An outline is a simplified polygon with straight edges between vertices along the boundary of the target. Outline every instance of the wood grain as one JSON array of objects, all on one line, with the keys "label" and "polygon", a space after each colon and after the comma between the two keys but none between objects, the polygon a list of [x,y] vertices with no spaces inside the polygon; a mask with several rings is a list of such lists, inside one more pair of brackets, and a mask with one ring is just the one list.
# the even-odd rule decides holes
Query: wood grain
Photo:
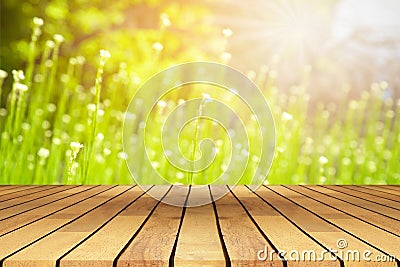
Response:
[{"label": "wood grain", "polygon": [[[4,201],[0,203],[0,266],[25,267],[31,266],[84,267],[147,266],[344,266],[400,266],[400,209],[396,208],[398,194],[400,187],[384,186],[263,186],[254,192],[243,186],[232,188],[221,186],[203,187],[204,191],[190,190],[183,186],[155,186],[150,189],[151,196],[138,187],[126,186],[0,186],[0,196]],[[226,196],[208,205],[194,208],[182,207],[183,203],[192,204],[221,196],[226,192]],[[351,259],[355,250],[361,252],[370,251],[371,261]],[[312,251],[319,260],[295,260],[296,252],[301,256],[313,259]],[[376,261],[375,256],[398,256],[387,261]],[[265,260],[256,258],[275,251],[286,252],[278,256],[275,252]],[[348,246],[339,250],[337,240],[345,240]],[[160,200],[178,203],[179,207],[166,205]]]},{"label": "wood grain", "polygon": [[[274,250],[260,233],[254,224],[247,215],[245,211],[232,194],[228,194],[216,202],[216,209],[224,240],[232,266],[283,266],[282,260],[277,257],[277,254],[274,254],[273,258],[262,261],[258,259],[257,255],[260,250],[272,251]],[[211,191],[215,190],[212,185]]]},{"label": "wood grain", "polygon": [[[133,240],[125,249],[117,262],[117,267],[146,266],[167,266],[175,240],[181,218],[182,211],[181,207],[172,206],[162,203],[160,203],[144,226]],[[173,197],[180,198],[182,206],[187,195],[187,190],[182,190],[177,187],[173,187],[166,197]],[[180,192],[178,196],[176,190]]]},{"label": "wood grain", "polygon": [[400,196],[392,194],[390,194],[376,190],[359,186],[344,186],[344,187],[354,191],[359,192],[365,195],[369,195],[369,197],[373,196],[375,201],[376,200],[387,200],[391,201],[385,203],[392,203],[388,205],[392,205],[397,208],[400,208]]},{"label": "wood grain", "polygon": [[[38,187],[40,186],[34,185],[29,185],[25,186],[14,186],[1,191],[0,194],[0,201],[6,199],[7,199],[8,195],[14,194],[18,192],[27,191],[31,189],[33,189]],[[6,196],[7,194],[7,197],[3,197]]]},{"label": "wood grain", "polygon": [[[188,208],[186,211],[176,249],[174,261],[174,266],[214,266],[216,267],[225,265],[225,259],[216,224],[216,218],[214,214],[210,193],[207,186],[201,188],[204,192],[201,197],[205,198],[208,196],[205,200],[210,202],[210,204],[199,207]],[[188,203],[193,203],[197,196],[189,195]]]},{"label": "wood grain", "polygon": [[141,197],[125,210],[113,219],[98,232],[62,258],[60,262],[60,267],[112,267],[114,261],[120,252],[129,241],[131,237],[135,235],[140,227],[148,216],[150,212],[158,202],[148,195],[145,195]]},{"label": "wood grain", "polygon": [[[302,252],[306,249],[316,251],[316,252],[326,250],[328,249],[310,238],[302,228],[292,222],[289,218],[284,216],[278,211],[268,204],[247,188],[243,187],[237,187],[232,191],[240,200],[258,225],[276,247],[280,251],[298,251],[302,256]],[[340,266],[340,262],[336,259],[331,260],[331,255],[326,254],[322,256],[321,261],[310,261],[306,266]],[[288,264],[290,266],[305,266],[304,261],[296,261],[293,259],[287,258]]]},{"label": "wood grain", "polygon": [[382,192],[386,193],[390,195],[394,195],[398,197],[397,201],[398,200],[400,200],[400,192],[398,191],[387,188],[380,186],[368,186],[362,185],[364,186],[358,186],[361,188],[365,188],[370,190],[374,190],[376,192]]},{"label": "wood grain", "polygon": [[90,187],[78,187],[71,189],[68,193],[64,192],[60,192],[58,196],[54,195],[49,199],[45,200],[41,199],[40,200],[27,203],[4,210],[0,210],[0,236],[15,229],[56,212],[61,211],[65,208],[100,191],[105,189],[101,187],[97,188],[89,186]]},{"label": "wood grain", "polygon": [[[376,247],[376,253],[381,254],[385,252],[390,255],[400,255],[400,238],[364,222],[360,221],[356,223],[352,217],[335,209],[322,204],[312,199],[303,196],[296,192],[281,186],[274,186],[273,190],[291,200],[301,206],[317,214],[322,218],[336,226],[342,231],[346,230],[348,234],[352,234],[353,237],[357,237],[361,241],[362,239],[364,244],[369,245],[370,243],[370,248]],[[379,235],[379,239],[375,238]],[[365,261],[363,264],[367,264]]]},{"label": "wood grain", "polygon": [[378,187],[379,188],[385,188],[391,190],[391,191],[400,192],[400,186],[396,185],[383,185]]},{"label": "wood grain", "polygon": [[[6,259],[3,265],[4,267],[11,266],[24,266],[24,262],[26,258],[29,258],[30,264],[46,267],[55,266],[57,259],[63,255],[67,251],[74,247],[86,237],[98,228],[107,220],[113,216],[127,205],[141,193],[140,189],[137,188],[133,190],[123,187],[127,191],[122,191],[120,194],[113,198],[111,196],[109,201],[96,207],[95,209],[69,224],[61,228],[18,253]],[[49,248],[49,247],[53,248],[46,253],[41,253]]]},{"label": "wood grain", "polygon": [[20,197],[0,202],[0,210],[9,208],[13,206],[19,205],[41,198],[47,198],[56,193],[68,190],[77,186],[56,186],[54,187],[48,188],[44,188],[43,190],[27,195]]},{"label": "wood grain", "polygon": [[369,194],[364,192],[353,190],[349,188],[340,186],[324,186],[324,187],[337,191],[341,192],[346,195],[351,196],[358,199],[362,201],[366,201],[370,203],[379,204],[375,207],[383,213],[387,214],[388,216],[392,216],[396,218],[400,219],[398,215],[398,211],[400,211],[400,206],[397,205],[398,203],[391,200],[385,199],[375,196]]},{"label": "wood grain", "polygon": [[13,185],[0,185],[0,192],[2,192],[2,191],[18,187],[20,188],[23,186]]},{"label": "wood grain", "polygon": [[392,233],[397,234],[400,238],[400,229],[398,226],[400,221],[393,218],[390,218],[377,213],[348,203],[331,197],[323,194],[317,190],[322,187],[310,186],[303,187],[293,186],[287,186],[287,187],[308,197],[319,201],[325,205],[332,207],[342,212],[352,216],[356,219],[362,220],[376,226],[384,229]]},{"label": "wood grain", "polygon": [[[257,193],[287,216],[297,225],[306,230],[308,234],[317,240],[326,247],[335,250],[334,253],[343,261],[345,266],[396,266],[395,262],[388,265],[381,264],[374,262],[358,262],[341,257],[342,256],[337,245],[338,240],[344,239],[348,244],[345,250],[353,250],[362,251],[369,250],[377,256],[380,252],[349,234],[343,231],[336,226],[319,217],[288,199],[287,196],[291,194],[291,196],[296,196],[294,193],[286,192],[285,196],[274,192],[281,187],[277,186],[268,186],[268,189],[262,186],[257,192]],[[300,195],[297,199],[302,199]],[[324,213],[325,209],[320,212]]]},{"label": "wood grain", "polygon": [[31,195],[36,193],[41,192],[48,190],[52,190],[50,189],[57,187],[53,185],[48,186],[46,185],[42,186],[39,186],[31,188],[28,190],[21,191],[6,195],[1,197],[1,203],[13,200],[23,199],[23,198],[31,196]]},{"label": "wood grain", "polygon": [[[2,244],[2,248],[0,251],[0,259],[4,259],[8,257],[12,254],[30,244],[42,238],[58,228],[77,218],[82,215],[82,214],[99,205],[106,200],[112,197],[117,193],[121,192],[126,188],[120,187],[99,186],[90,191],[91,194],[89,198],[85,198],[80,202],[72,206],[65,208],[26,226],[18,229],[0,237],[0,244]],[[64,240],[60,239],[60,243]],[[41,254],[41,251],[37,252]]]}]

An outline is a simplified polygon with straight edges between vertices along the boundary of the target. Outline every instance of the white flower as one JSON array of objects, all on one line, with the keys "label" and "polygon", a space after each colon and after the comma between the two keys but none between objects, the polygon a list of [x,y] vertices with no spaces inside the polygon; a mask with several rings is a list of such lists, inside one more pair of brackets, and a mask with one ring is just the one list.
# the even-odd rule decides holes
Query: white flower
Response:
[{"label": "white flower", "polygon": [[328,159],[326,157],[322,156],[320,156],[319,161],[320,164],[324,165],[328,163]]},{"label": "white flower", "polygon": [[48,158],[50,153],[50,151],[48,149],[44,148],[40,148],[37,154],[39,157],[44,158]]},{"label": "white flower", "polygon": [[71,149],[78,149],[78,150],[84,147],[83,144],[82,144],[78,142],[71,142],[70,145]]},{"label": "white flower", "polygon": [[185,177],[184,173],[180,172],[177,172],[176,177],[181,180],[182,179]]},{"label": "white flower", "polygon": [[53,37],[56,43],[59,44],[63,42],[64,42],[64,37],[62,35],[58,34],[54,34]]},{"label": "white flower", "polygon": [[153,42],[152,48],[158,52],[162,51],[164,47],[163,46],[160,42],[155,42],[154,44]]},{"label": "white flower", "polygon": [[46,46],[50,48],[54,48],[55,46],[55,42],[51,40],[47,40],[46,42]]},{"label": "white flower", "polygon": [[18,82],[25,79],[24,72],[21,70],[12,70],[12,73],[14,81]]},{"label": "white flower", "polygon": [[100,50],[100,65],[104,66],[106,62],[111,56],[110,52],[106,50]]},{"label": "white flower", "polygon": [[84,64],[86,60],[85,57],[81,56],[77,56],[76,59],[78,64],[83,65]]},{"label": "white flower", "polygon": [[286,112],[283,112],[282,117],[283,115],[283,120],[288,121],[293,119],[293,116],[290,114]]},{"label": "white flower", "polygon": [[225,38],[226,38],[230,37],[233,33],[233,32],[230,28],[226,28],[222,30],[222,33]]},{"label": "white flower", "polygon": [[107,156],[111,154],[112,152],[110,149],[106,148],[104,148],[103,151],[103,153]]},{"label": "white flower", "polygon": [[35,26],[39,26],[39,27],[43,25],[44,23],[43,19],[38,17],[34,17],[33,20],[33,22]]},{"label": "white flower", "polygon": [[119,152],[118,154],[118,158],[123,159],[125,159],[125,161],[128,157],[128,155],[124,152]]},{"label": "white flower", "polygon": [[104,139],[104,134],[100,132],[99,132],[96,137],[98,137],[96,138],[100,141],[103,141]]},{"label": "white flower", "polygon": [[61,139],[56,137],[55,136],[52,140],[52,142],[56,145],[60,145],[61,143]]},{"label": "white flower", "polygon": [[77,63],[77,59],[74,57],[73,57],[69,59],[69,64],[74,65]]},{"label": "white flower", "polygon": [[161,100],[157,102],[157,104],[159,107],[163,107],[162,108],[167,106],[167,103],[165,101]]},{"label": "white flower", "polygon": [[103,59],[108,59],[112,56],[111,55],[108,50],[102,50],[104,49],[100,50],[100,57],[105,58]]},{"label": "white flower", "polygon": [[9,74],[5,71],[0,69],[0,79],[3,79],[7,77],[8,75]]},{"label": "white flower", "polygon": [[222,57],[223,60],[225,61],[229,61],[231,59],[232,55],[228,52],[223,52]]},{"label": "white flower", "polygon": [[70,146],[72,150],[72,155],[71,155],[74,160],[77,156],[79,152],[84,146],[84,145],[78,142],[72,142],[71,141]]},{"label": "white flower", "polygon": [[162,26],[167,27],[169,27],[171,24],[168,14],[164,13],[163,12],[160,16],[160,18]]},{"label": "white flower", "polygon": [[92,112],[94,112],[96,109],[96,105],[93,103],[91,103],[87,105],[87,109]]},{"label": "white flower", "polygon": [[47,110],[52,113],[56,111],[57,107],[55,104],[51,103],[50,102],[47,106]]},{"label": "white flower", "polygon": [[208,94],[206,93],[202,93],[202,97],[203,97],[202,103],[205,104],[213,102],[213,98]]},{"label": "white flower", "polygon": [[211,99],[211,96],[210,95],[206,93],[202,93],[203,98],[206,99]]},{"label": "white flower", "polygon": [[19,92],[24,92],[28,91],[28,86],[24,84],[17,82],[15,84],[15,89]]}]

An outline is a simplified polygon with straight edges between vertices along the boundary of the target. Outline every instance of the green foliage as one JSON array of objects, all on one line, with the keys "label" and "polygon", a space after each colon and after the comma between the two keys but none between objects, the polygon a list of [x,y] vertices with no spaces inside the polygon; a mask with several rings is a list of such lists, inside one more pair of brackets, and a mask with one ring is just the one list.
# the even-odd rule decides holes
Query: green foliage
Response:
[{"label": "green foliage", "polygon": [[[106,51],[102,52],[96,79],[91,75],[92,82],[89,86],[84,83],[85,60],[81,57],[66,58],[58,55],[64,39],[57,34],[43,45],[40,41],[42,22],[35,18],[33,32],[27,55],[26,71],[13,71],[13,80],[10,92],[0,111],[1,152],[0,169],[1,183],[23,184],[28,183],[43,184],[120,183],[132,183],[125,162],[126,155],[123,153],[121,139],[122,126],[126,104],[142,80],[167,63],[160,59],[163,55],[161,42],[146,49],[140,74],[128,69],[126,64],[121,63],[118,71],[110,75],[104,80],[103,67],[108,56]],[[353,183],[383,183],[397,184],[400,180],[400,119],[400,101],[383,97],[388,85],[384,82],[372,84],[371,89],[365,91],[359,99],[349,101],[348,90],[339,93],[342,97],[339,103],[326,104],[309,102],[309,78],[313,71],[307,66],[301,74],[303,79],[299,85],[292,87],[289,95],[281,92],[275,83],[277,72],[263,67],[257,74],[249,72],[249,77],[253,79],[262,90],[269,102],[274,113],[277,130],[277,142],[275,160],[266,183],[348,184]],[[211,124],[196,122],[195,127],[183,132],[179,141],[188,158],[198,158],[196,142],[213,131],[217,133]],[[150,157],[158,164],[157,169],[173,183],[209,183],[209,176],[187,177],[165,167],[161,159],[162,152],[158,142],[153,142],[149,149],[154,152]],[[213,174],[220,173],[226,163],[223,156],[209,172]],[[225,138],[218,142],[221,155],[229,155],[230,151]],[[143,151],[128,159],[139,163],[147,158]],[[164,104],[172,106],[186,96],[176,95]],[[155,121],[163,122],[166,112],[155,112]],[[249,133],[254,132],[255,126],[250,120],[245,123]],[[241,111],[240,104],[233,101],[231,105]],[[3,71],[0,78],[2,85],[5,75]],[[153,183],[150,176],[147,183]],[[155,134],[160,130],[154,127]],[[197,94],[195,89],[191,94]],[[149,170],[143,170],[144,175]],[[242,183],[247,181],[245,176]]]},{"label": "green foliage", "polygon": [[[45,22],[42,30],[45,35],[50,36],[59,33],[63,35],[66,41],[63,48],[63,56],[68,57],[79,55],[86,55],[88,71],[95,73],[97,52],[105,47],[114,55],[106,67],[112,71],[117,71],[120,61],[127,61],[130,66],[142,66],[134,69],[141,74],[148,73],[149,62],[153,60],[152,55],[152,44],[157,41],[163,44],[168,53],[162,55],[162,62],[178,62],[205,58],[211,53],[216,53],[215,48],[206,44],[198,46],[206,38],[219,35],[219,30],[208,23],[200,23],[209,12],[202,4],[191,1],[180,3],[174,1],[144,0],[133,1],[127,0],[112,1],[62,0],[45,1],[31,0],[26,1],[4,0],[1,4],[1,50],[0,59],[3,70],[9,71],[13,68],[25,68],[24,63],[27,57],[29,42],[26,38],[30,31],[31,18],[35,16],[43,18]],[[167,31],[160,17],[165,13],[169,14],[172,22]],[[85,84],[91,84],[90,76],[81,78]],[[39,48],[44,47],[44,40],[39,40],[40,44]],[[35,52],[37,56],[44,51],[39,50]]]}]

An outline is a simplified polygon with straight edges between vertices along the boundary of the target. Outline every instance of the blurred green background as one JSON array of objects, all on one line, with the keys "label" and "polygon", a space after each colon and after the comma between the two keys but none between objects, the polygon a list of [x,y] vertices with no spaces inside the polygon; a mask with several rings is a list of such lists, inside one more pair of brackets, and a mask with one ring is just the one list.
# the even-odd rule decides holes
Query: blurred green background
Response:
[{"label": "blurred green background", "polygon": [[[367,1],[361,5],[353,0],[256,0],[249,3],[230,0],[217,1],[132,1],[120,0],[108,2],[79,0],[29,1],[1,0],[1,64],[0,119],[0,183],[49,183],[63,184],[132,183],[125,161],[121,140],[122,123],[127,105],[135,92],[144,81],[162,69],[183,62],[206,60],[227,64],[240,70],[256,83],[270,104],[274,114],[277,134],[275,159],[265,184],[398,184],[400,180],[400,101],[399,78],[400,64],[399,5],[395,0]],[[170,167],[156,141],[150,146],[152,165],[172,183],[189,183],[188,175]],[[157,113],[161,122],[167,110],[180,101],[199,95],[195,89],[190,93],[177,95],[164,100],[166,108]],[[221,160],[205,175],[197,177],[195,184],[210,183],[212,174],[217,175],[226,168],[226,160]],[[196,157],[193,130],[188,130],[183,136],[183,153]],[[105,65],[99,63],[99,53],[104,48],[112,55]],[[221,145],[222,156],[228,155],[229,148],[225,148],[226,141],[222,134],[215,136]],[[148,158],[142,150],[128,160],[140,162]],[[199,127],[205,132],[211,131],[213,126],[204,124]],[[244,123],[251,130],[253,126],[250,119]],[[216,97],[228,99],[223,93],[216,93]],[[248,183],[249,177],[244,176],[240,183]],[[108,55],[103,53],[100,60],[106,61]],[[254,164],[249,166],[248,174],[255,168]],[[33,21],[34,17],[43,18],[44,24],[39,20]],[[249,157],[257,161],[251,150]],[[25,73],[11,73],[15,69]],[[140,120],[141,114],[134,114]]]}]

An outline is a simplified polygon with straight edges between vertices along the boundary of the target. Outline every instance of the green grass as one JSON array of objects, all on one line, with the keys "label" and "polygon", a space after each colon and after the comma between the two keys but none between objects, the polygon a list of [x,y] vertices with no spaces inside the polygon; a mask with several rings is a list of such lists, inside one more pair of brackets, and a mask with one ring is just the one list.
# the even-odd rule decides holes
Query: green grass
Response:
[{"label": "green grass", "polygon": [[[44,45],[39,45],[41,21],[36,19],[27,56],[26,71],[13,71],[12,88],[2,88],[6,74],[0,71],[0,94],[7,94],[0,106],[0,158],[0,184],[92,184],[133,183],[126,165],[122,144],[122,127],[128,102],[138,88],[138,77],[128,71],[126,64],[122,63],[117,73],[103,73],[108,54],[103,50],[98,70],[92,86],[83,85],[85,60],[81,57],[67,59],[62,57],[62,37],[58,35]],[[252,77],[267,99],[274,114],[277,137],[275,159],[265,183],[274,184],[363,184],[399,184],[400,177],[400,101],[383,97],[388,85],[384,82],[378,82],[365,89],[358,99],[350,99],[346,90],[337,89],[342,99],[335,103],[320,103],[310,99],[307,77],[313,73],[305,67],[302,83],[290,89],[290,93],[283,93],[274,83],[276,72],[262,70]],[[222,183],[233,183],[236,177],[241,177],[241,183],[247,183],[254,172],[257,161],[257,147],[260,142],[256,123],[250,119],[251,114],[238,100],[226,93],[211,88],[195,86],[186,90],[172,93],[156,105],[150,117],[151,123],[146,130],[147,152],[152,161],[151,165],[143,164],[147,160],[146,151],[139,149],[127,159],[141,167],[140,175],[145,183],[153,183],[150,168],[154,168],[171,183],[194,184],[210,183],[227,169],[230,161],[234,162],[230,177]],[[249,135],[249,165],[245,171],[237,167],[247,156],[243,151],[247,140],[243,136],[230,142],[225,128],[209,120],[194,120],[183,129],[178,140],[176,131],[166,136],[165,143],[178,149],[187,160],[200,159],[196,164],[205,165],[210,160],[205,153],[213,148],[205,143],[203,147],[199,141],[205,138],[213,138],[218,152],[212,165],[204,172],[191,174],[176,169],[166,160],[160,143],[161,131],[160,126],[179,103],[196,97],[201,98],[205,92],[216,99],[223,99],[243,120]],[[185,112],[198,113],[213,106],[202,102],[201,106],[191,105],[188,110],[176,114],[175,128],[184,125]],[[154,49],[154,62],[149,62],[147,77],[168,63],[160,62],[161,49]],[[136,114],[128,114],[132,119],[129,126],[138,130],[144,125],[139,123],[143,115],[138,101],[135,105]]]}]

